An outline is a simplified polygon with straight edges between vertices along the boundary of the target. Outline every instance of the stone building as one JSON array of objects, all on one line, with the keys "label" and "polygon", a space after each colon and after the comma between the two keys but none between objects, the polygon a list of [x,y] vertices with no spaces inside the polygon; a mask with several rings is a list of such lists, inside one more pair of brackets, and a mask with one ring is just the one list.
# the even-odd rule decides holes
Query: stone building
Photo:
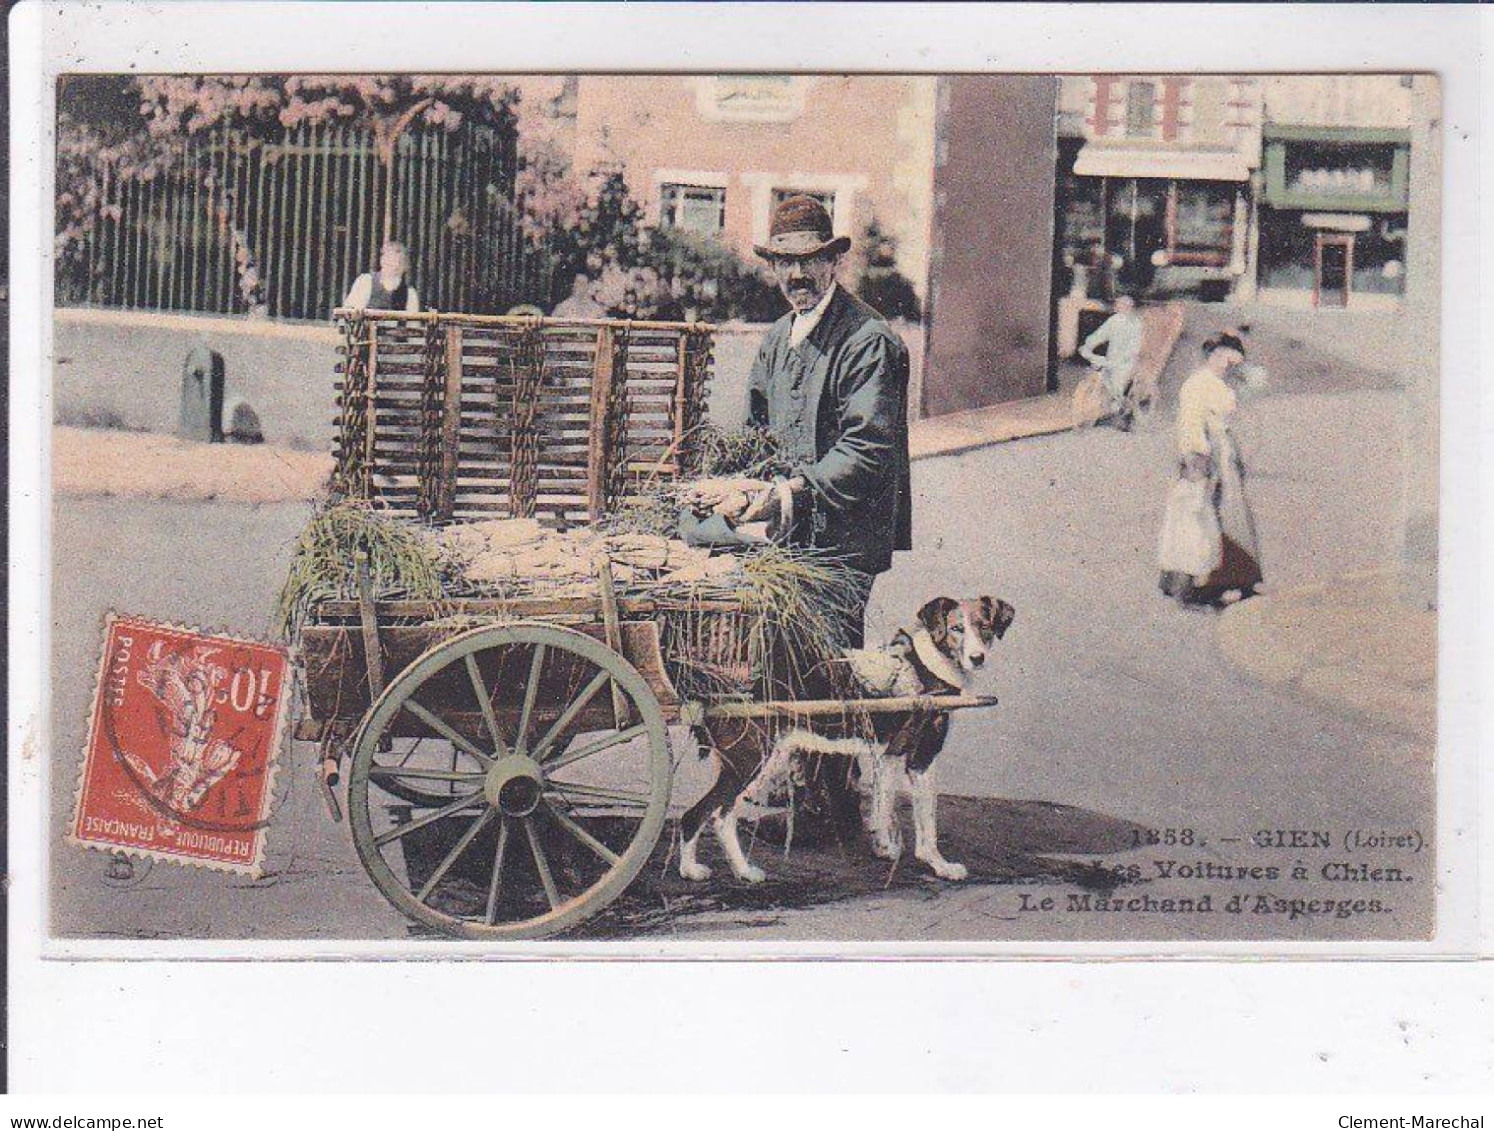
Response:
[{"label": "stone building", "polygon": [[620,170],[652,223],[717,238],[746,258],[766,238],[771,207],[784,196],[805,192],[825,202],[838,234],[859,238],[873,219],[897,244],[897,267],[923,299],[927,284],[932,178],[934,79],[926,76],[762,75],[584,75],[573,79],[565,110],[574,166],[581,171],[599,167]]}]

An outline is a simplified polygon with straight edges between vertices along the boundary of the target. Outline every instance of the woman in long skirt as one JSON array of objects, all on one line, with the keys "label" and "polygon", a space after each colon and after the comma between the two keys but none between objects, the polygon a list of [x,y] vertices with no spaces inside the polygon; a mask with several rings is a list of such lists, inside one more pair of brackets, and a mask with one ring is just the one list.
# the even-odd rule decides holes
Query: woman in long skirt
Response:
[{"label": "woman in long skirt", "polygon": [[1238,404],[1232,383],[1245,360],[1245,347],[1238,334],[1222,333],[1211,337],[1203,344],[1205,363],[1185,381],[1180,391],[1177,430],[1180,454],[1179,475],[1170,497],[1159,546],[1162,591],[1186,603],[1208,604],[1225,603],[1252,595],[1262,580],[1256,525],[1244,490],[1244,466],[1228,423]]}]

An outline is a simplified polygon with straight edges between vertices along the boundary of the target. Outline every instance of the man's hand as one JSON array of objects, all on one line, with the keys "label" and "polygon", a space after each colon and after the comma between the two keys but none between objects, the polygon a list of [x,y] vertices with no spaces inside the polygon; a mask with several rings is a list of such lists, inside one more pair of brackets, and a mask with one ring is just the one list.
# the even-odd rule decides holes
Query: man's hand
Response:
[{"label": "man's hand", "polygon": [[739,526],[755,522],[767,522],[771,531],[776,527],[782,516],[781,502],[777,489],[771,486],[753,495],[745,509],[732,521]]},{"label": "man's hand", "polygon": [[777,537],[794,522],[795,500],[804,490],[806,483],[802,476],[797,476],[790,480],[778,480],[753,496],[747,508],[736,521],[737,526],[755,522],[765,522],[770,537]]}]

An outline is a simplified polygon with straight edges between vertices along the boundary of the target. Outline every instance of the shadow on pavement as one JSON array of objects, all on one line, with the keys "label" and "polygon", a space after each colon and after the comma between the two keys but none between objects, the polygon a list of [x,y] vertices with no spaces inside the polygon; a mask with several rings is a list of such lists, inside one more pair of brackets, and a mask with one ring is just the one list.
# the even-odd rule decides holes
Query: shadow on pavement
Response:
[{"label": "shadow on pavement", "polygon": [[[1114,890],[1118,879],[1104,868],[1055,857],[1107,855],[1131,849],[1137,824],[1103,814],[1046,802],[947,796],[940,799],[940,846],[946,857],[969,868],[969,878],[959,885],[943,883],[912,857],[911,841],[896,866],[873,857],[867,845],[807,844],[795,841],[786,855],[781,842],[769,844],[766,834],[757,838],[749,856],[769,874],[763,883],[752,885],[735,880],[708,833],[702,836],[702,858],[716,873],[705,883],[687,882],[678,876],[674,828],[668,829],[652,860],[621,899],[568,937],[629,938],[670,933],[681,921],[698,916],[760,916],[867,896],[992,884],[1055,882],[1101,891]],[[902,814],[905,836],[912,837],[906,813]]]}]

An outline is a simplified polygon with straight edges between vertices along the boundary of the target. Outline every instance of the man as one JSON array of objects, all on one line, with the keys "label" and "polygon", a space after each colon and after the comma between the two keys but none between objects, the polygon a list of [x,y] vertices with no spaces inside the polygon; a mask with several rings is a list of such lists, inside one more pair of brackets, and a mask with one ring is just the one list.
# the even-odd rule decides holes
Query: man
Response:
[{"label": "man", "polygon": [[405,247],[397,241],[387,240],[381,247],[379,271],[361,274],[354,282],[343,303],[344,307],[356,310],[388,310],[415,313],[420,311],[419,298],[415,288],[407,281],[406,274],[408,265]]},{"label": "man", "polygon": [[864,613],[875,577],[890,568],[894,551],[911,549],[911,502],[907,425],[908,353],[898,334],[875,311],[842,288],[835,278],[851,240],[834,236],[829,214],[817,200],[799,195],[782,201],[772,214],[768,243],[754,250],[770,264],[791,310],[768,331],[750,374],[749,413],[752,422],[772,432],[793,472],[748,502],[735,522],[765,521],[796,544],[813,546],[841,557],[857,577],[857,595],[841,626],[846,647],[861,647],[864,642]]},{"label": "man", "polygon": [[596,284],[584,273],[579,272],[575,274],[571,294],[554,308],[551,317],[560,318],[587,319],[606,318],[606,309],[592,296]]},{"label": "man", "polygon": [[[1107,416],[1121,431],[1128,431],[1132,426],[1136,405],[1133,389],[1136,365],[1143,340],[1144,324],[1131,295],[1122,293],[1115,300],[1113,314],[1084,341],[1077,352],[1090,364],[1100,370],[1107,401]],[[1103,344],[1106,348],[1104,355],[1097,352]]]}]

